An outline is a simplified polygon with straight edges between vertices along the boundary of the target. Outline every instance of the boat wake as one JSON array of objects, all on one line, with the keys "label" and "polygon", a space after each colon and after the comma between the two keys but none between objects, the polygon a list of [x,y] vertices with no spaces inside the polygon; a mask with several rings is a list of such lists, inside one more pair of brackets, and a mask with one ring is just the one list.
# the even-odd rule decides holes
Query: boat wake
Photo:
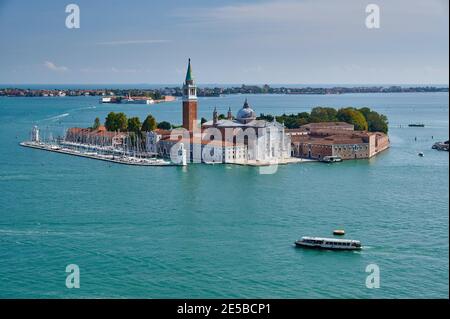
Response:
[{"label": "boat wake", "polygon": [[[61,114],[51,117],[38,121],[39,122],[49,121],[50,122],[55,122],[61,119],[70,115],[70,113],[64,113],[62,114]],[[92,109],[96,109],[96,106],[88,106],[90,107],[85,107],[73,109],[72,109],[67,112],[74,112],[79,111]]]},{"label": "boat wake", "polygon": [[33,179],[33,176],[31,175],[20,174],[16,175],[0,175],[0,182],[7,181],[28,181]]},{"label": "boat wake", "polygon": [[88,107],[84,107],[71,110],[72,112],[77,111],[79,111],[91,109],[96,109],[96,106],[90,106]]},{"label": "boat wake", "polygon": [[69,113],[65,113],[55,116],[45,119],[44,119],[39,122],[45,121],[49,121],[54,122],[62,118],[66,117],[70,115]]}]

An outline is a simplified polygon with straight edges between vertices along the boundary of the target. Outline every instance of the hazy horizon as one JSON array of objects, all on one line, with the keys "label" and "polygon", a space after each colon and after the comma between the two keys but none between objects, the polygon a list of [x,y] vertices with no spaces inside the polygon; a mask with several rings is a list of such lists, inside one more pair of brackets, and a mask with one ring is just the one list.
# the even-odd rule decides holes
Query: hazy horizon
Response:
[{"label": "hazy horizon", "polygon": [[[399,84],[397,83],[197,83],[197,86],[201,88],[210,87],[220,87],[224,88],[229,87],[239,87],[243,85],[250,86],[259,86],[268,85],[271,87],[309,87],[320,88],[343,87],[388,87],[392,86],[409,87],[427,87],[448,88],[450,84],[444,84],[416,83],[418,84],[408,83]],[[13,88],[26,89],[45,88],[46,86],[50,89],[57,88],[89,88],[120,88],[121,86],[129,88],[133,86],[137,89],[145,88],[172,87],[181,87],[183,83],[9,83],[0,83],[0,89]]]}]

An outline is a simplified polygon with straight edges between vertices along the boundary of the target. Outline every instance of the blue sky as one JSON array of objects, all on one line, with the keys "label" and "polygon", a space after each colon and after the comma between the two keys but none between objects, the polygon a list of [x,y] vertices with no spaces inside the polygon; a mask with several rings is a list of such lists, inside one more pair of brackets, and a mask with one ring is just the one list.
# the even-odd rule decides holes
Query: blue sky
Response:
[{"label": "blue sky", "polygon": [[[192,58],[194,75],[198,83],[224,83],[313,84],[317,83],[342,84],[377,84],[384,83],[411,84],[448,84],[449,70],[448,0],[344,0],[265,0],[241,1],[193,0],[189,1],[173,0],[158,1],[154,0],[74,0],[70,1],[52,0],[29,1],[23,0],[0,0],[0,83],[29,84],[102,84],[138,83],[161,84],[180,84],[183,80],[188,57]],[[65,6],[70,3],[78,4],[81,11],[81,29],[71,30],[65,27]],[[370,3],[377,3],[381,9],[381,29],[367,29],[365,25],[365,6]]]}]

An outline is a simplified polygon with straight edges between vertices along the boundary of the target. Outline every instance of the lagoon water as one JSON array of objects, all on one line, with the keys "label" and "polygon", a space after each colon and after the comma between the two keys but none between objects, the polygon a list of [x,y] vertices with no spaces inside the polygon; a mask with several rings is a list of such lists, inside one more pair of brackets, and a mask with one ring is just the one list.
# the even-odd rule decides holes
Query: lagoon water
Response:
[{"label": "lagoon water", "polygon": [[[105,118],[109,111],[125,111],[127,115],[144,117],[150,112],[158,119],[179,123],[181,119],[181,102],[153,105],[102,105],[93,97],[39,98],[0,98],[0,298],[220,298],[227,297],[260,298],[449,298],[449,154],[430,149],[434,142],[449,139],[449,106],[447,93],[413,93],[408,94],[359,94],[315,96],[248,95],[249,101],[257,113],[279,114],[308,111],[315,106],[369,106],[389,117],[391,146],[389,150],[370,160],[348,161],[333,165],[315,163],[281,166],[274,175],[260,175],[258,168],[224,165],[191,165],[187,167],[132,167],[18,147],[18,142],[27,139],[32,125],[39,125],[43,131],[90,125],[95,117]],[[346,237],[361,240],[365,248],[360,252],[313,251],[294,248],[293,242],[302,235],[329,236],[336,227],[347,230]],[[240,108],[246,95],[199,99],[199,115],[210,118],[215,105],[224,114],[230,105],[234,113]],[[67,264],[78,264],[81,272],[81,289],[66,289],[66,268]],[[380,270],[380,289],[366,288],[366,266],[376,263]],[[425,128],[399,127],[413,122],[424,122]],[[416,156],[422,150],[425,157]]]}]

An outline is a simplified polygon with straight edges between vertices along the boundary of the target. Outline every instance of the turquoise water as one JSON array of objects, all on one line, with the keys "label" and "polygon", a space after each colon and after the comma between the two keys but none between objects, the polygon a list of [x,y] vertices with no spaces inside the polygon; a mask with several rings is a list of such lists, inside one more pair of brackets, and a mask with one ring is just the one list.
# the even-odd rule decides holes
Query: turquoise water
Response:
[{"label": "turquoise water", "polygon": [[[283,166],[273,175],[260,175],[257,168],[226,165],[191,165],[186,168],[175,167],[165,168],[132,167],[22,148],[16,143],[27,138],[30,127],[35,124],[53,129],[78,125],[89,126],[97,115],[103,119],[109,111],[124,111],[130,116],[139,115],[142,119],[149,111],[160,120],[181,121],[181,102],[156,105],[99,105],[96,98],[85,97],[47,98],[0,98],[0,140],[2,147],[0,165],[0,298],[83,298],[87,297],[192,298],[252,297],[279,298],[423,298],[449,297],[449,154],[430,149],[435,141],[448,139],[449,125],[448,94],[352,94],[337,96],[292,96],[250,95],[248,100],[257,112],[276,114],[307,111],[316,106],[369,106],[388,115],[391,124],[390,133],[392,148],[375,158],[330,165],[317,163]],[[328,236],[336,228],[346,228],[346,237],[361,240],[365,248],[360,252],[311,251],[294,248],[292,244],[298,238],[305,235]],[[210,118],[215,105],[224,114],[230,105],[235,113],[242,104],[245,96],[200,99],[200,115]],[[81,289],[67,289],[65,267],[77,263],[81,272]],[[381,288],[366,289],[366,266],[373,263],[380,267]],[[399,128],[411,122],[424,122],[425,128]],[[416,156],[421,150],[426,154],[423,158]]]}]

